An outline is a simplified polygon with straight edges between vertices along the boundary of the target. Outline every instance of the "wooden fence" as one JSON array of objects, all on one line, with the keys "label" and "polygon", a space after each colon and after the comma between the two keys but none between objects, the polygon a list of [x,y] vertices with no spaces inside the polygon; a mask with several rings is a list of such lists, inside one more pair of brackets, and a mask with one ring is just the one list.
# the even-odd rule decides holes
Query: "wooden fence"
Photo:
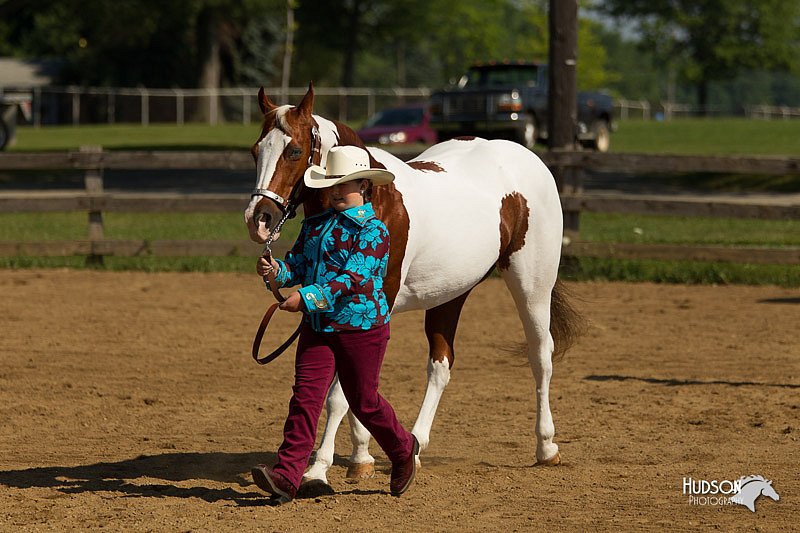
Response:
[{"label": "wooden fence", "polygon": [[[0,153],[0,170],[51,170],[78,169],[84,172],[85,189],[81,191],[0,192],[0,212],[33,212],[84,211],[88,213],[87,240],[60,242],[0,242],[0,255],[41,256],[85,255],[92,261],[102,260],[103,256],[197,256],[258,255],[261,247],[245,239],[233,241],[181,241],[109,240],[104,237],[103,212],[237,212],[243,210],[248,200],[247,190],[241,194],[109,193],[104,190],[102,175],[105,169],[150,170],[188,169],[253,170],[253,160],[247,151],[182,152],[178,151],[103,151],[97,147],[86,147],[77,152],[33,153]],[[659,172],[713,172],[800,176],[800,158],[772,157],[723,157],[623,154],[602,154],[591,152],[548,152],[541,156],[556,176],[564,210],[566,235],[564,253],[573,256],[792,264],[800,264],[800,247],[783,248],[625,244],[582,242],[578,236],[581,212],[614,212],[671,215],[774,219],[800,219],[800,203],[755,202],[744,200],[709,201],[704,199],[633,194],[592,194],[584,192],[583,177],[586,170],[632,174]],[[278,242],[274,250],[280,254],[290,243]],[[414,157],[416,152],[396,152],[403,159]]]}]

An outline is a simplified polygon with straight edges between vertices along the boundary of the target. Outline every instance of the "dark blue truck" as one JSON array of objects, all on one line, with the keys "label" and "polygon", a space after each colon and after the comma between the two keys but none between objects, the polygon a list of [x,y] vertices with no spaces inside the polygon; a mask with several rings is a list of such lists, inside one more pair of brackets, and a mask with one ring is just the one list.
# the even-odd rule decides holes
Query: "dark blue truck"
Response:
[{"label": "dark blue truck", "polygon": [[[437,131],[440,140],[467,135],[473,135],[490,138],[504,138],[513,140],[531,149],[537,141],[546,141],[548,118],[548,90],[547,65],[531,62],[474,64],[454,87],[436,92],[431,97],[431,127]],[[577,105],[578,117],[576,140],[585,147],[602,152],[608,151],[610,144],[610,134],[613,129],[613,99],[608,95],[598,92],[579,92]]]}]

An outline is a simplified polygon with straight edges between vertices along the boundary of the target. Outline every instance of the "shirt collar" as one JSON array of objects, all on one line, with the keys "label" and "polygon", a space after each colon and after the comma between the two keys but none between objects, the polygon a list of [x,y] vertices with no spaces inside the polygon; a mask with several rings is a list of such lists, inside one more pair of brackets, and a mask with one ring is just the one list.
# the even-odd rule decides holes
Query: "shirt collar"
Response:
[{"label": "shirt collar", "polygon": [[368,220],[370,220],[375,217],[374,211],[371,202],[368,202],[363,205],[353,207],[340,212],[345,216],[360,226],[364,226]]},{"label": "shirt collar", "polygon": [[[358,225],[363,227],[366,223],[368,221],[375,217],[374,209],[370,201],[364,204],[364,205],[352,207],[341,212],[341,214],[354,222]],[[326,218],[334,215],[338,212],[332,208],[328,208],[322,212],[305,218],[308,220],[318,218]]]}]

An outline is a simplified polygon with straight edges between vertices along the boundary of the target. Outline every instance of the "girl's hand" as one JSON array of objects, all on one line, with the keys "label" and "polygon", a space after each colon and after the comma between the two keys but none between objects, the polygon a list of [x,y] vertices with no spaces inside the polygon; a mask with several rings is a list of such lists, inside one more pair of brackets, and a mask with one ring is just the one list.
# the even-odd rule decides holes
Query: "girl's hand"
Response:
[{"label": "girl's hand", "polygon": [[270,263],[262,256],[257,262],[256,271],[260,276],[264,276],[268,274],[272,270],[276,271],[279,270],[279,266],[273,258]]},{"label": "girl's hand", "polygon": [[299,292],[295,291],[289,296],[288,296],[284,302],[280,304],[279,309],[290,312],[297,312],[301,311],[303,303]]}]

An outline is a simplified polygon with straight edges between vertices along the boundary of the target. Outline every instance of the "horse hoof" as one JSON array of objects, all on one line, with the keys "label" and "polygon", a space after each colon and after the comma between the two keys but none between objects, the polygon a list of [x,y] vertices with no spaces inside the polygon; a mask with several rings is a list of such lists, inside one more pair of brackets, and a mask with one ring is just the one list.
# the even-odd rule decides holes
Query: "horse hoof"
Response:
[{"label": "horse hoof", "polygon": [[297,492],[296,497],[311,498],[315,497],[335,494],[334,489],[329,484],[322,480],[318,479],[313,479],[305,480],[304,478]]},{"label": "horse hoof", "polygon": [[374,463],[357,463],[355,464],[351,464],[348,468],[346,475],[347,479],[368,479],[374,477],[375,473]]},{"label": "horse hoof", "polygon": [[550,458],[545,460],[537,461],[536,466],[555,466],[561,464],[561,456],[559,451],[554,456]]}]

